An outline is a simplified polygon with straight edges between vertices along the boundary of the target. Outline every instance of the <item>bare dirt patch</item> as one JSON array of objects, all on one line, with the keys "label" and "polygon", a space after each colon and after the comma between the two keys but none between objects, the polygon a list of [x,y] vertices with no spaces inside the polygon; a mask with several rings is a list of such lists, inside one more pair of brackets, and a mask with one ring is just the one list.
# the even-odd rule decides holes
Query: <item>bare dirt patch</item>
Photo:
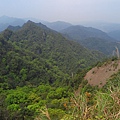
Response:
[{"label": "bare dirt patch", "polygon": [[107,81],[107,79],[109,79],[112,75],[117,73],[120,69],[120,60],[115,60],[117,61],[110,61],[105,63],[100,67],[95,67],[90,70],[86,75],[84,78],[86,80],[87,80],[90,85],[95,86],[101,87],[105,85]]}]

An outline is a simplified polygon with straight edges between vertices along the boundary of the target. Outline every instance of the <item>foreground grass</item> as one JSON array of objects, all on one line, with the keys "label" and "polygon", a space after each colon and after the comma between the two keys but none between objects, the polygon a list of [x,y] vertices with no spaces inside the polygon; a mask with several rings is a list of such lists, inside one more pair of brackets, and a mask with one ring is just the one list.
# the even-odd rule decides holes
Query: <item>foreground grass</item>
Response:
[{"label": "foreground grass", "polygon": [[[67,115],[62,118],[61,120],[120,120],[120,84],[119,81],[117,86],[111,85],[113,86],[107,86],[107,88],[103,89],[98,89],[94,91],[90,92],[86,92],[86,90],[85,88],[81,88],[79,94],[80,95],[76,95],[76,94],[71,98],[71,102],[69,106],[68,107],[70,111],[72,111],[70,116]],[[112,84],[111,82],[109,85]]]},{"label": "foreground grass", "polygon": [[[118,84],[118,87],[114,87],[114,86],[108,88],[104,90],[96,90],[91,92],[87,92],[86,89],[87,88],[81,88],[78,95],[74,94],[71,98],[69,102],[64,105],[66,109],[66,114],[61,118],[59,120],[120,120],[120,87]],[[46,119],[43,120],[53,120],[50,118],[49,111],[46,109],[44,109],[44,113],[42,110],[41,115],[42,115],[46,116]],[[40,119],[40,116],[35,119],[36,120],[42,120],[44,119]],[[55,119],[57,120],[59,119]]]}]

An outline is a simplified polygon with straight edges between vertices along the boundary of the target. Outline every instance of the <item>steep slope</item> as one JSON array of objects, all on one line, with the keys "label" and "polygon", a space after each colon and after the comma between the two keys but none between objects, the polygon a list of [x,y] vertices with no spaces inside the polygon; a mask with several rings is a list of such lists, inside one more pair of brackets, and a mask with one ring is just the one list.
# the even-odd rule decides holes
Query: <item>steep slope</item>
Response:
[{"label": "steep slope", "polygon": [[9,88],[15,88],[16,86],[33,85],[45,84],[49,84],[57,86],[58,84],[61,85],[65,85],[69,84],[67,82],[69,78],[69,76],[61,71],[60,71],[58,67],[54,65],[51,65],[49,62],[35,54],[27,50],[20,48],[13,43],[9,42],[6,36],[6,38],[1,35],[0,38],[0,77],[0,84],[2,85],[3,82],[3,86]]},{"label": "steep slope", "polygon": [[84,78],[86,80],[87,80],[90,85],[95,86],[103,87],[106,83],[108,79],[109,79],[115,74],[119,72],[120,68],[120,60],[116,60],[114,61],[110,61],[106,62],[101,66],[97,66],[93,68],[88,72]]},{"label": "steep slope", "polygon": [[32,52],[47,60],[53,64],[54,64],[60,68],[60,69],[66,73],[69,73],[77,71],[78,68],[84,68],[87,66],[92,64],[99,59],[103,58],[102,54],[101,54],[97,52],[92,52],[84,48],[84,47],[77,43],[66,39],[60,34],[54,31],[39,23],[39,24],[34,23],[30,21],[29,21],[25,24],[24,24],[22,28],[12,34],[9,40],[10,41],[14,42],[14,44],[15,44],[21,48],[23,48]]}]

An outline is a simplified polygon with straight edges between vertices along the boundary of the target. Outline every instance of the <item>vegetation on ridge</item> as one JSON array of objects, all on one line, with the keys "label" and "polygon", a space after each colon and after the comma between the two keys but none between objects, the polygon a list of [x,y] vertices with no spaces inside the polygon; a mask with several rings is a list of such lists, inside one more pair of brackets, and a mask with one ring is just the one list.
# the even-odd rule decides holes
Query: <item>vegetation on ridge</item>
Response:
[{"label": "vegetation on ridge", "polygon": [[62,34],[67,38],[71,40],[76,41],[85,47],[91,50],[96,50],[101,52],[105,54],[105,55],[112,56],[113,52],[114,51],[116,46],[120,49],[120,44],[113,38],[107,35],[108,34],[104,32],[98,29],[97,29],[90,27],[78,26],[78,25],[76,26],[71,26],[61,31]]},{"label": "vegetation on ridge", "polygon": [[[8,30],[8,29],[1,33],[0,38],[0,119],[3,120],[61,120],[90,120],[111,119],[118,120],[119,116],[120,116],[119,111],[120,106],[119,105],[120,93],[119,95],[120,86],[118,85],[120,78],[118,73],[104,88],[100,89],[96,87],[92,87],[83,79],[90,66],[91,65],[104,57],[101,53],[94,51],[90,51],[86,49],[80,45],[74,42],[70,41],[66,39],[58,33],[49,29],[45,26],[41,24],[36,24],[30,21],[20,28],[14,31]],[[78,91],[76,89],[79,87]]]}]

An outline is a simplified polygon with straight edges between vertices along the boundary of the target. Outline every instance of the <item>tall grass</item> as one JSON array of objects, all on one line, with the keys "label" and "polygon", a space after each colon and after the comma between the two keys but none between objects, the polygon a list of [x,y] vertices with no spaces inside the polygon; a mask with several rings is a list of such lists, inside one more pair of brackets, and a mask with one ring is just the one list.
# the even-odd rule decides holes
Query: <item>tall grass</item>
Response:
[{"label": "tall grass", "polygon": [[63,117],[61,120],[120,120],[120,88],[118,84],[118,87],[113,87],[115,86],[109,87],[106,91],[100,90],[96,90],[96,91],[92,93],[86,92],[84,88],[81,88],[79,92],[79,95],[74,95],[71,99],[71,101],[69,105],[69,112],[70,114]]},{"label": "tall grass", "polygon": [[[81,88],[79,88],[79,92],[76,93],[78,94],[73,94],[73,95],[70,99],[69,103],[66,104],[66,114],[59,120],[120,120],[120,83],[118,79],[118,84],[116,87],[116,83],[114,86],[113,82],[109,82],[108,86],[104,88],[98,89],[93,89],[93,91],[92,91],[85,87],[81,86]],[[42,111],[46,117],[44,118],[47,118],[43,120],[52,120],[51,114],[50,116],[47,109],[44,112]],[[34,120],[42,120],[44,119],[38,119],[38,118]],[[56,119],[54,120],[58,120],[60,119]],[[89,92],[90,91],[92,92]]]},{"label": "tall grass", "polygon": [[[101,90],[96,90],[96,91],[92,93],[88,92],[86,92],[86,89],[82,88],[80,90],[79,95],[74,94],[73,97],[72,96],[68,105],[67,104],[66,114],[59,120],[120,120],[120,87],[115,88],[117,87],[111,86],[113,87],[109,87],[106,92],[104,92]],[[45,112],[41,110],[42,112],[46,117],[46,119],[43,120],[45,120],[52,120],[49,114],[47,109]],[[38,118],[37,116],[35,120],[41,120],[44,118],[40,119],[41,117],[39,116]],[[57,118],[56,120],[58,120]]]}]

